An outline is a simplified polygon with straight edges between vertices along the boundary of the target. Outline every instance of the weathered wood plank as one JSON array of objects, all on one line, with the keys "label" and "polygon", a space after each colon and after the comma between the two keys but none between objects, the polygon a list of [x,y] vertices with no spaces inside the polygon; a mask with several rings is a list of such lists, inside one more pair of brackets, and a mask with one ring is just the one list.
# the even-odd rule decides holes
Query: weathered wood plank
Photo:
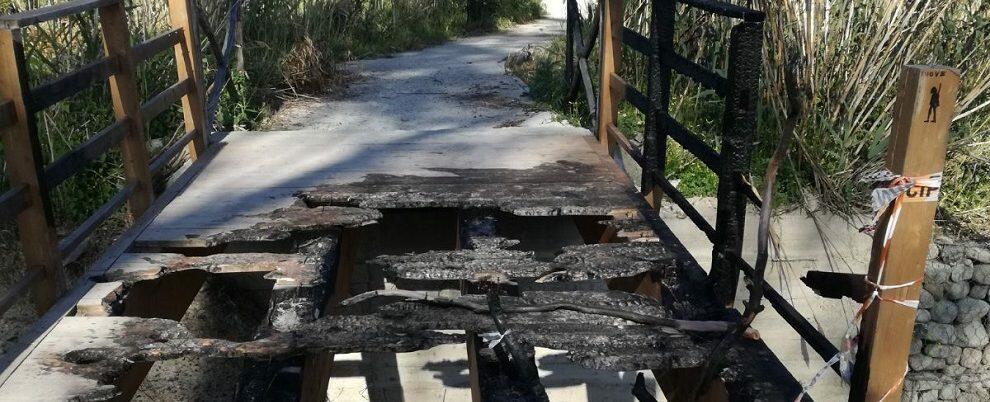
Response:
[{"label": "weathered wood plank", "polygon": [[[326,232],[343,227],[357,227],[374,223],[382,216],[379,211],[361,208],[343,207],[310,207],[298,202],[290,206],[250,216],[244,216],[220,226],[201,226],[195,225],[184,227],[158,228],[152,227],[137,240],[137,247],[144,250],[159,248],[184,247],[196,247],[205,248],[238,243],[285,241],[294,235]],[[223,218],[211,217],[222,222]]]},{"label": "weathered wood plank", "polygon": [[307,255],[297,254],[248,253],[219,254],[197,257],[166,253],[133,253],[124,255],[103,275],[102,280],[117,281],[127,284],[139,281],[156,279],[174,273],[189,270],[198,270],[213,274],[256,272],[269,273],[266,278],[276,280],[277,286],[287,282],[295,286],[309,286],[319,279],[316,273],[322,261]]},{"label": "weathered wood plank", "polygon": [[595,280],[632,277],[647,272],[662,272],[676,264],[672,255],[661,243],[647,242],[582,245],[564,247],[559,255],[551,262],[536,261],[533,251],[506,250],[519,242],[502,239],[502,243],[494,246],[448,251],[432,251],[424,253],[394,256],[378,256],[372,262],[385,268],[385,273],[391,278],[410,280],[474,280],[487,275],[503,275],[512,279],[536,279],[541,282]]},{"label": "weathered wood plank", "polygon": [[75,316],[86,317],[105,317],[113,315],[115,309],[119,308],[119,304],[124,296],[124,283],[119,281],[105,282],[95,284],[76,304]]}]

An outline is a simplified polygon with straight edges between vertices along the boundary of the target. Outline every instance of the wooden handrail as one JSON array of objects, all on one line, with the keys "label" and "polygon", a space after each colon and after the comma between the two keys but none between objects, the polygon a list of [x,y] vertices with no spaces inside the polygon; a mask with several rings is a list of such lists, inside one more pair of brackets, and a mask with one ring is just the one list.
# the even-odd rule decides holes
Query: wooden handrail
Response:
[{"label": "wooden handrail", "polygon": [[649,39],[635,31],[627,27],[623,27],[623,32],[622,37],[623,43],[627,46],[643,55],[650,55],[652,52]]},{"label": "wooden handrail", "polygon": [[[131,215],[136,219],[148,208],[154,196],[150,169],[158,173],[187,146],[193,159],[205,151],[208,131],[206,126],[195,9],[192,0],[168,0],[168,13],[172,29],[132,46],[126,11],[121,0],[71,0],[53,6],[0,16],[0,131],[12,189],[0,195],[0,219],[16,219],[26,262],[32,271],[22,283],[27,288],[34,282],[35,307],[39,313],[44,313],[62,293],[62,264],[80,253],[86,238],[103,222],[126,202]],[[97,11],[106,56],[49,81],[31,88],[24,47],[24,27],[90,11]],[[104,80],[108,81],[115,119],[114,123],[46,166],[42,162],[36,118],[37,113]],[[126,185],[64,239],[57,241],[49,192],[118,145],[121,152]],[[141,105],[137,83],[136,65],[170,49],[174,50],[178,82]],[[149,161],[144,133],[145,123],[182,99],[185,134],[153,160]],[[0,307],[13,297],[24,292],[14,292],[0,297]],[[240,1],[230,7],[239,7]]]},{"label": "wooden handrail", "polygon": [[6,289],[6,291],[0,299],[0,316],[8,310],[15,304],[19,297],[23,295],[28,289],[42,278],[42,270],[28,270],[19,280]]},{"label": "wooden handrail", "polygon": [[156,157],[155,157],[148,168],[152,175],[156,175],[160,173],[167,163],[180,154],[184,147],[186,147],[196,136],[201,134],[195,131],[191,131],[186,133]]},{"label": "wooden handrail", "polygon": [[670,67],[675,71],[690,78],[697,83],[709,89],[713,90],[719,95],[724,97],[727,93],[727,79],[714,72],[710,71],[702,66],[678,54],[671,49],[664,47],[660,49],[660,55],[662,62]]},{"label": "wooden handrail", "polygon": [[127,133],[128,121],[117,121],[112,124],[77,147],[63,155],[47,167],[44,171],[46,190],[51,191],[67,179],[80,171],[88,164],[104,155],[109,150],[118,145]]},{"label": "wooden handrail", "polygon": [[614,93],[632,105],[642,113],[646,114],[649,113],[649,101],[646,96],[641,93],[624,79],[613,72],[610,76],[611,83]]},{"label": "wooden handrail", "polygon": [[643,157],[639,150],[635,148],[629,140],[615,125],[610,123],[606,128],[607,135],[627,153],[639,166],[643,167]]},{"label": "wooden handrail", "polygon": [[27,206],[27,205],[24,195],[26,188],[24,185],[17,185],[0,195],[0,222],[14,220]]},{"label": "wooden handrail", "polygon": [[8,29],[15,29],[22,28],[48,21],[73,15],[93,10],[110,5],[118,3],[120,0],[73,0],[57,4],[51,6],[0,16],[0,27]]},{"label": "wooden handrail", "polygon": [[145,41],[133,47],[133,56],[136,63],[141,63],[158,54],[167,50],[180,43],[183,38],[183,31],[180,27],[161,34],[151,39]]},{"label": "wooden handrail", "polygon": [[35,112],[41,111],[69,97],[78,93],[94,84],[104,81],[112,75],[116,73],[119,67],[117,57],[102,58],[36,87],[31,90],[31,109]]},{"label": "wooden handrail", "polygon": [[150,99],[141,106],[140,111],[143,121],[148,122],[155,118],[166,110],[171,106],[175,104],[191,91],[192,85],[192,80],[187,78],[167,88]]},{"label": "wooden handrail", "polygon": [[58,242],[58,247],[62,255],[71,255],[75,253],[86,238],[102,223],[124,204],[137,188],[137,183],[129,182],[111,198],[74,230],[68,235]]}]

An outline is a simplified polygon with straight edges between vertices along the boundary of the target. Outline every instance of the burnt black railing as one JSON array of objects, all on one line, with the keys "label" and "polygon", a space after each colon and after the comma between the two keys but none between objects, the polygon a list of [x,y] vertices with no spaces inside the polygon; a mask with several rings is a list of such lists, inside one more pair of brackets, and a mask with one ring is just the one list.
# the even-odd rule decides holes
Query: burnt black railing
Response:
[{"label": "burnt black railing", "polygon": [[[565,79],[569,87],[568,100],[574,100],[580,88],[585,92],[593,126],[606,150],[615,156],[620,148],[642,168],[642,193],[655,207],[662,195],[679,207],[713,244],[713,262],[709,277],[719,300],[728,306],[733,303],[740,272],[751,278],[763,276],[741,257],[747,200],[760,207],[762,202],[749,180],[753,142],[757,127],[757,110],[762,63],[763,23],[765,16],[763,12],[714,0],[652,0],[648,37],[622,25],[623,0],[602,0],[592,19],[592,31],[586,38],[582,31],[585,25],[575,0],[567,0],[567,42]],[[731,28],[727,76],[722,76],[676,53],[674,46],[675,11],[677,3],[740,21]],[[671,73],[681,74],[725,99],[719,153],[670,115]],[[709,223],[666,177],[664,169],[668,138],[676,142],[718,176],[716,224]],[[773,307],[826,362],[836,355],[838,349],[771,286],[760,279],[760,291]],[[645,56],[648,60],[646,95],[617,75],[621,51],[625,47]],[[642,147],[638,148],[621,133],[615,124],[618,103],[624,100],[646,116]],[[599,91],[595,89],[588,70],[588,62],[597,34],[601,34]],[[837,372],[840,366],[837,362],[832,366]]]}]

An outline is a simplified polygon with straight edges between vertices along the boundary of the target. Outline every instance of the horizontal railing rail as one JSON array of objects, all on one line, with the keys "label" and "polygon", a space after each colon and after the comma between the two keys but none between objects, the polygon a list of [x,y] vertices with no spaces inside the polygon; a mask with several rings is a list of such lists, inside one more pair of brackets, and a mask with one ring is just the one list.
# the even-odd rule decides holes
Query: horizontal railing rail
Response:
[{"label": "horizontal railing rail", "polygon": [[196,137],[202,135],[197,131],[191,131],[186,133],[178,139],[170,146],[164,150],[161,154],[154,158],[149,167],[149,171],[154,175],[161,173],[167,163],[172,160],[181,153],[184,148],[193,141]]},{"label": "horizontal railing rail", "polygon": [[716,0],[677,0],[677,2],[705,11],[715,14],[727,17],[741,19],[748,22],[763,22],[765,19],[765,13],[764,12]]},{"label": "horizontal railing rail", "polygon": [[175,28],[134,46],[133,51],[133,57],[136,63],[141,63],[149,59],[154,56],[163,52],[182,42],[184,33],[182,28]]},{"label": "horizontal railing rail", "polygon": [[127,132],[129,120],[120,120],[113,123],[102,131],[93,136],[46,167],[44,173],[45,183],[49,192],[60,184],[82,170],[91,163],[99,159],[122,141]]},{"label": "horizontal railing rail", "polygon": [[31,90],[31,111],[39,112],[92,86],[103,82],[119,71],[118,59],[113,57],[98,60],[43,84]]},{"label": "horizontal railing rail", "polygon": [[18,185],[0,195],[0,222],[5,222],[14,220],[27,206],[27,205],[24,195],[26,187],[22,185]]}]

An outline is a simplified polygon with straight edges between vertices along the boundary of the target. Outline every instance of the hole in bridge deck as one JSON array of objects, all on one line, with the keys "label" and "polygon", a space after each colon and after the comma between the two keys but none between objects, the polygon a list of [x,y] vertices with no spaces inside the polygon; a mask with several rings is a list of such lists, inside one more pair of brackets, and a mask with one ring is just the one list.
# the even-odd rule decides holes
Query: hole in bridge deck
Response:
[{"label": "hole in bridge deck", "polygon": [[[196,336],[237,340],[251,339],[265,329],[272,302],[274,281],[264,278],[265,272],[211,274],[197,270],[169,273],[158,279],[136,282],[129,289],[121,310],[123,316],[179,318]],[[381,211],[383,215],[376,224],[340,231],[338,240],[345,238],[353,245],[354,274],[350,279],[349,289],[351,294],[385,287],[385,280],[380,268],[367,263],[371,258],[385,254],[421,253],[433,250],[452,250],[457,247],[459,210],[445,208],[391,209]],[[239,382],[230,380],[241,376],[245,361],[238,359],[211,359],[190,357],[133,369],[130,377],[148,373],[138,391],[140,395],[165,399],[183,395],[192,397],[202,392],[223,397],[233,395]],[[596,222],[607,218],[602,216],[560,217],[524,217],[491,210],[496,219],[499,236],[520,240],[517,250],[533,251],[537,259],[549,261],[565,246],[593,243],[600,239],[605,227]],[[281,241],[232,243],[210,248],[177,248],[158,250],[192,256],[244,253],[262,253],[291,254],[299,251],[299,246],[328,232],[298,233]],[[279,369],[272,392],[298,386],[299,369]],[[604,283],[561,283],[563,290],[591,287],[604,289]],[[366,305],[332,312],[350,314],[371,312],[373,306]],[[375,361],[395,361],[395,354],[363,354]],[[328,279],[327,288],[334,289],[332,277]],[[185,373],[179,379],[176,372]]]}]

